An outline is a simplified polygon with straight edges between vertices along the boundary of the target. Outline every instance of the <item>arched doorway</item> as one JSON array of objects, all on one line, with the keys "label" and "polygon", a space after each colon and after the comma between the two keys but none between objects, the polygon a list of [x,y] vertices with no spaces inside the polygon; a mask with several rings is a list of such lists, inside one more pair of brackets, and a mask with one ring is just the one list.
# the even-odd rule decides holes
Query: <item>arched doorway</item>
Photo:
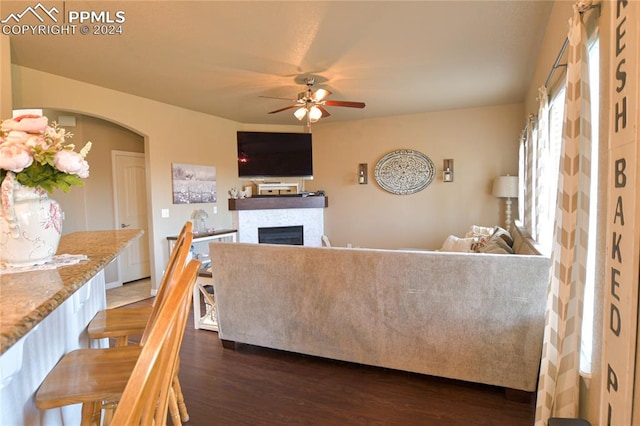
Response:
[{"label": "arched doorway", "polygon": [[[88,231],[114,229],[120,229],[120,221],[116,210],[118,205],[114,183],[112,152],[128,152],[142,157],[144,166],[144,137],[111,121],[79,113],[45,108],[41,112],[52,121],[60,122],[62,127],[74,135],[71,141],[80,147],[88,141],[92,141],[92,147],[87,159],[90,165],[90,174],[83,187],[75,187],[69,192],[56,191],[53,196],[60,204],[64,213],[63,234],[80,231]],[[146,193],[139,195],[139,203],[143,203],[144,217],[143,228],[144,234],[135,244],[129,247],[112,263],[104,267],[107,289],[117,287],[129,281],[149,277],[149,242],[147,228]],[[144,255],[147,266],[144,276],[127,273],[127,263],[122,261],[123,258],[136,258]],[[144,180],[146,175],[144,172],[137,174],[137,179],[143,178],[142,187],[146,192],[147,184]],[[131,254],[131,250],[139,252]],[[135,187],[141,186],[136,182]]]}]

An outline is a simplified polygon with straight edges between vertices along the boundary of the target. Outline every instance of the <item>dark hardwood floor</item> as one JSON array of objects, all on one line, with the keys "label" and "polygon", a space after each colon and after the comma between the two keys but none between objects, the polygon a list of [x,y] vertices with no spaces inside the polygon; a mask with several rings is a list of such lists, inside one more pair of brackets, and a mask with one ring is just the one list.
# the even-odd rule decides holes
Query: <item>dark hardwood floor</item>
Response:
[{"label": "dark hardwood floor", "polygon": [[235,350],[223,349],[216,332],[194,329],[191,316],[185,333],[181,354],[180,380],[190,417],[189,425],[445,425],[449,426],[486,425],[533,425],[535,407],[531,397],[527,403],[507,400],[502,388],[481,385],[318,358],[241,344],[237,344]]}]

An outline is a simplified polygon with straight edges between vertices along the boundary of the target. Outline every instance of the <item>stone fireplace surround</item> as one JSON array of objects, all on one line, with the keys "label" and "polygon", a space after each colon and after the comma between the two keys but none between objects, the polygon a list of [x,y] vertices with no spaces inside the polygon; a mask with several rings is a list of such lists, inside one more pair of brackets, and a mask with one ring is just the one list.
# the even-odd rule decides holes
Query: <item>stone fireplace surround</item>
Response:
[{"label": "stone fireplace surround", "polygon": [[314,196],[304,197],[272,196],[259,198],[229,199],[229,209],[232,213],[233,227],[238,230],[238,242],[251,243],[258,243],[258,227],[303,226],[304,246],[318,247],[322,245],[321,238],[324,233],[324,208],[328,207],[328,197]]}]

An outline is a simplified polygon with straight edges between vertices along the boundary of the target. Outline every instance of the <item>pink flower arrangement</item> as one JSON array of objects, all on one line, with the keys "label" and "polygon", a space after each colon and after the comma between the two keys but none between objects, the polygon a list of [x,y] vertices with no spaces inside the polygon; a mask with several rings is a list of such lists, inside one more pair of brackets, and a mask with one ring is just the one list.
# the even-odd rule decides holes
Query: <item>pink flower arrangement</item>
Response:
[{"label": "pink flower arrangement", "polygon": [[82,179],[89,177],[89,165],[85,158],[91,147],[90,141],[78,152],[74,151],[75,145],[66,143],[66,139],[74,136],[58,126],[55,122],[50,126],[46,117],[28,114],[6,120],[0,121],[0,183],[3,182],[8,173],[13,173],[17,181],[25,186],[41,188],[52,194],[55,187],[67,193],[72,185],[83,185]]}]

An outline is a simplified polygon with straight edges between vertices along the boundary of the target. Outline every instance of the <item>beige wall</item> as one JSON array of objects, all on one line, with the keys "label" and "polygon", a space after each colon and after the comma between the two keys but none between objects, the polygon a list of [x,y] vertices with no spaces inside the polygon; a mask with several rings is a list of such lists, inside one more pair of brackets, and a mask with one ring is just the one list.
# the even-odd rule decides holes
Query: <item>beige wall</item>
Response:
[{"label": "beige wall", "polygon": [[[504,204],[490,194],[494,177],[504,174],[517,174],[518,139],[521,126],[522,104],[429,113],[318,125],[313,128],[314,158],[314,180],[307,184],[308,189],[324,189],[329,198],[329,207],[325,213],[325,231],[334,245],[344,246],[349,243],[353,245],[380,248],[440,248],[446,237],[451,234],[463,236],[471,224],[491,226],[502,223]],[[398,149],[412,149],[427,155],[433,162],[437,170],[436,177],[426,189],[412,195],[396,195],[383,190],[377,183],[374,176],[375,165],[385,154]],[[442,167],[444,158],[454,158],[454,183],[442,182]],[[365,185],[357,184],[358,163],[368,163],[369,183]]]}]

